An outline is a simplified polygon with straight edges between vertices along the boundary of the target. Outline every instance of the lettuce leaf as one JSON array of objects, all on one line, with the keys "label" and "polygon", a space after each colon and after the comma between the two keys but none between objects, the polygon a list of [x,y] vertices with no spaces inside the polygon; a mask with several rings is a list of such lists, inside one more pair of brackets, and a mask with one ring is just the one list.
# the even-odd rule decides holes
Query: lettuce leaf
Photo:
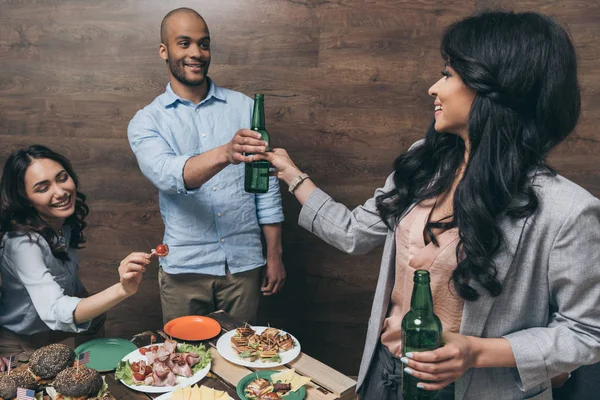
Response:
[{"label": "lettuce leaf", "polygon": [[200,360],[197,364],[192,367],[192,371],[194,374],[201,369],[207,366],[211,360],[211,355],[209,350],[207,350],[204,344],[194,345],[186,343],[181,343],[177,348],[176,352],[180,353],[191,352],[200,355]]},{"label": "lettuce leaf", "polygon": [[281,359],[279,354],[276,354],[276,355],[270,358],[261,358],[261,361],[264,362],[272,362],[277,363],[281,362]]},{"label": "lettuce leaf", "polygon": [[252,353],[252,351],[251,350],[247,350],[240,353],[239,352],[239,357],[242,358],[247,358],[251,357]]},{"label": "lettuce leaf", "polygon": [[133,372],[131,368],[131,365],[129,361],[120,361],[117,366],[115,373],[115,380],[122,380],[125,384],[130,385],[134,384],[133,377]]}]

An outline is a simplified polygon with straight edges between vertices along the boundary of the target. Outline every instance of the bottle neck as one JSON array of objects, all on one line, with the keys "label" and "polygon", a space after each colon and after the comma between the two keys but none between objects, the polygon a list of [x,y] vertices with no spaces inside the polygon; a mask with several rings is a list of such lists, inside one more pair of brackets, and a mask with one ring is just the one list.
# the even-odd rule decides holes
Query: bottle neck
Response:
[{"label": "bottle neck", "polygon": [[264,101],[262,97],[258,98],[255,96],[254,106],[252,118],[251,129],[254,130],[265,130],[265,124],[264,105]]},{"label": "bottle neck", "polygon": [[415,279],[414,286],[412,294],[411,303],[411,311],[418,311],[428,313],[433,313],[433,302],[432,295],[429,283],[429,278],[425,279]]}]

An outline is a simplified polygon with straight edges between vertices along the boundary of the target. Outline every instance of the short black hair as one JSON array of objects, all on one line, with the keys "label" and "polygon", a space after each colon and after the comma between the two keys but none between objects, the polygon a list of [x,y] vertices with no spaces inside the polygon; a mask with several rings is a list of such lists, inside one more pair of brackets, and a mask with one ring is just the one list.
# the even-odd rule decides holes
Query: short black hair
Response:
[{"label": "short black hair", "polygon": [[161,23],[160,36],[161,34],[161,43],[166,45],[167,39],[167,28],[169,20],[174,16],[181,13],[186,14],[193,15],[204,21],[204,18],[196,11],[190,8],[185,7],[181,7],[173,10],[166,14]]}]

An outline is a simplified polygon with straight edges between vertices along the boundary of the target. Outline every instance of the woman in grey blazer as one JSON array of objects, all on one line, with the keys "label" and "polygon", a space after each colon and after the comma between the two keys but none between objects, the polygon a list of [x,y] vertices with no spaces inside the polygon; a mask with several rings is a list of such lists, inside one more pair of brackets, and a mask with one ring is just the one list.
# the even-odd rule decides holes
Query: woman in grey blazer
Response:
[{"label": "woman in grey blazer", "polygon": [[[380,245],[385,245],[357,386],[364,399],[400,399],[399,378],[403,369],[419,379],[422,390],[445,390],[455,399],[552,399],[551,379],[600,360],[600,202],[582,188],[555,173],[545,162],[548,153],[571,133],[579,117],[580,101],[574,48],[565,30],[550,18],[533,13],[487,12],[458,22],[446,30],[441,47],[445,67],[442,78],[429,89],[434,105],[435,119],[425,138],[396,160],[394,172],[366,203],[351,211],[316,187],[294,164],[282,148],[254,157],[269,160],[303,205],[298,223],[335,247],[352,254],[363,254]],[[428,240],[451,228],[457,228],[459,237],[451,280],[453,291],[464,300],[459,332],[443,332],[444,346],[434,351],[410,354],[391,354],[381,343],[382,327],[391,310],[391,296],[403,287],[395,287],[398,224],[415,206],[428,199],[436,199],[422,235]],[[251,131],[246,131],[249,145],[257,144]]]}]

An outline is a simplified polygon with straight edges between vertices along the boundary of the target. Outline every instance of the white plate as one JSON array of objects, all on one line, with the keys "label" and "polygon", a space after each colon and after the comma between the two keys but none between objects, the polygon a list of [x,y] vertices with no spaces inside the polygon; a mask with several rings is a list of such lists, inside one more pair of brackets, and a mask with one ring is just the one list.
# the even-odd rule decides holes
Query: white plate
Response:
[{"label": "white plate", "polygon": [[[161,393],[170,392],[180,387],[192,385],[196,383],[206,376],[209,371],[211,366],[211,361],[206,366],[198,371],[192,376],[188,378],[177,376],[177,385],[173,386],[160,387],[144,385],[128,385],[121,380],[122,383],[131,389],[147,393]],[[142,360],[147,361],[146,356],[141,354],[138,349],[123,357],[122,361],[129,361],[130,363]],[[157,344],[144,346],[146,349]]]},{"label": "white plate", "polygon": [[[294,336],[290,334],[296,345],[291,349],[287,351],[278,353],[281,359],[281,362],[263,362],[259,360],[250,361],[240,358],[238,354],[231,345],[231,338],[236,332],[235,328],[222,335],[219,339],[216,346],[217,350],[222,357],[235,364],[248,367],[259,368],[270,368],[286,364],[292,361],[300,354],[301,350],[299,341]],[[268,327],[260,326],[251,326],[257,334],[261,334]],[[281,334],[287,333],[286,331],[280,330]]]},{"label": "white plate", "polygon": [[[172,392],[167,392],[169,393],[165,393],[153,399],[156,400],[168,400],[172,394]],[[230,396],[229,395],[230,400],[235,400]]]}]

